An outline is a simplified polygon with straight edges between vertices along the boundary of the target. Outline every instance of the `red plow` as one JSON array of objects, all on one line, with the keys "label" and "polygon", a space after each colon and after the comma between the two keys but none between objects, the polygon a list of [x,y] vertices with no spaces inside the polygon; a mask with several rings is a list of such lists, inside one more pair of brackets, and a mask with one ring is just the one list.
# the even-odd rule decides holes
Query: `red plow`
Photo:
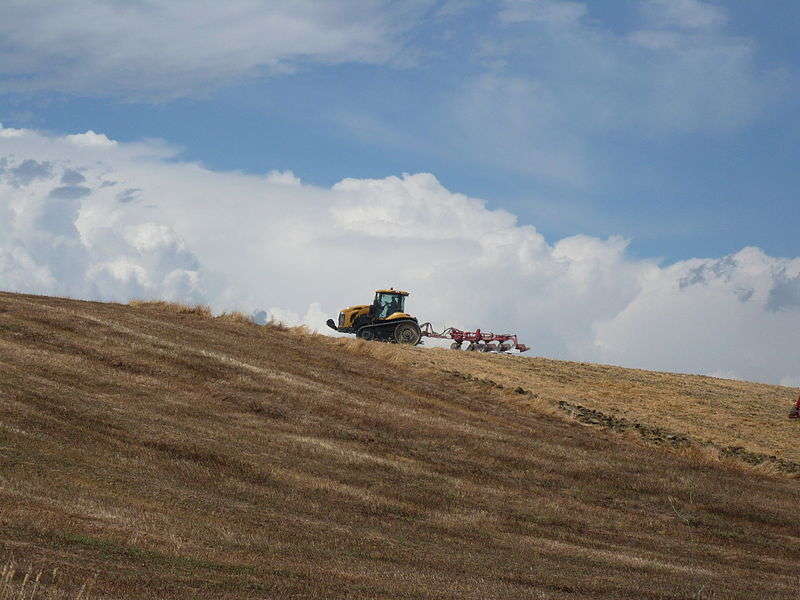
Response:
[{"label": "red plow", "polygon": [[468,343],[464,350],[471,351],[494,352],[500,353],[515,350],[522,352],[529,351],[529,347],[519,342],[516,334],[497,334],[490,332],[485,332],[478,329],[474,331],[465,331],[451,327],[437,333],[429,322],[420,325],[421,336],[440,339],[453,339],[450,349],[461,350],[463,344]]}]

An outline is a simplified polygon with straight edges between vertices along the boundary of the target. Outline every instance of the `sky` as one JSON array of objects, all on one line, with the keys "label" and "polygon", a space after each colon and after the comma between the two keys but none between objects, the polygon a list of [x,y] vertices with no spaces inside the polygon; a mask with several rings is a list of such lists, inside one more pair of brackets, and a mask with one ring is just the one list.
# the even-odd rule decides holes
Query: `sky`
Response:
[{"label": "sky", "polygon": [[800,385],[796,332],[800,329],[800,213],[797,209],[800,63],[795,47],[800,4],[779,0],[765,4],[742,0],[654,0],[581,2],[558,0],[368,0],[310,1],[97,0],[6,0],[0,30],[0,289],[116,301],[147,297],[209,304],[216,310],[242,310],[319,328],[342,307],[368,301],[374,289],[391,285],[412,290],[409,309],[435,325],[517,331],[536,355]]}]

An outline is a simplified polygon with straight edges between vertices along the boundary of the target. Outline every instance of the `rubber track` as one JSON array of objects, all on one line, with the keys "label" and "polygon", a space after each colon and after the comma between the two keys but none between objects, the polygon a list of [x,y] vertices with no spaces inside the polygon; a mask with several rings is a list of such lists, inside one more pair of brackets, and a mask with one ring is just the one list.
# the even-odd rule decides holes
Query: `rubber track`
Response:
[{"label": "rubber track", "polygon": [[382,328],[387,329],[391,329],[390,335],[386,337],[376,335],[376,341],[392,342],[394,341],[392,333],[394,329],[397,326],[403,323],[412,323],[419,328],[418,322],[411,319],[401,319],[403,320],[398,320],[387,323],[383,323],[361,326],[356,333],[356,337],[360,337],[359,333],[365,329],[378,329]]}]

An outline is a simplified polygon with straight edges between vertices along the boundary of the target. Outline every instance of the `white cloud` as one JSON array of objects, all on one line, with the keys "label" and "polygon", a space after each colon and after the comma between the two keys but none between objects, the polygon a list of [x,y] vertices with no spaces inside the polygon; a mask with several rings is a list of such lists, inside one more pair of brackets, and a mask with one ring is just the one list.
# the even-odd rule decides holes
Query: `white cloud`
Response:
[{"label": "white cloud", "polygon": [[448,17],[460,15],[480,5],[481,0],[444,0],[436,11],[434,16],[441,17]]},{"label": "white cloud", "polygon": [[80,134],[66,135],[65,139],[75,145],[80,146],[84,146],[107,147],[116,145],[117,141],[109,139],[105,134],[98,134],[91,130],[89,130],[84,133]]},{"label": "white cloud", "polygon": [[332,315],[323,311],[320,303],[314,302],[309,305],[305,314],[302,316],[293,311],[278,307],[273,307],[269,310],[267,318],[291,327],[298,326],[306,326],[310,331],[321,332],[335,336],[345,336],[332,330],[327,327],[326,322]]},{"label": "white cloud", "polygon": [[498,18],[502,21],[508,23],[518,23],[532,21],[554,24],[573,24],[580,20],[587,12],[587,8],[584,3],[568,1],[534,0],[504,0],[501,5],[501,9],[498,13]]},{"label": "white cloud", "polygon": [[[497,3],[477,3],[470,0],[439,1],[343,0],[321,3],[310,0],[276,3],[235,0],[216,2],[188,0],[98,1],[8,0],[0,20],[0,91],[51,91],[116,97],[131,101],[203,95],[222,86],[319,65],[350,63],[408,65],[410,57],[426,52],[438,58],[427,67],[447,69],[438,86],[422,86],[414,97],[430,109],[399,111],[391,100],[378,107],[354,94],[320,109],[352,136],[380,145],[497,166],[560,181],[581,184],[602,161],[586,149],[622,134],[658,138],[695,132],[727,132],[750,125],[787,91],[787,75],[758,61],[754,41],[732,34],[724,8],[701,0],[648,0],[631,4],[635,26],[626,33],[608,28],[594,16],[602,11],[587,2],[556,0],[502,0]],[[113,144],[88,131],[75,138],[76,143]],[[454,25],[468,11],[472,25],[460,29]],[[24,136],[24,130],[1,129],[0,136]],[[452,48],[439,40],[452,34]],[[477,57],[478,64],[464,64],[469,56]],[[407,114],[399,124],[395,115]]]},{"label": "white cloud", "polygon": [[286,185],[299,185],[303,182],[290,170],[283,171],[273,170],[268,173],[266,178],[267,182]]},{"label": "white cloud", "polygon": [[758,63],[754,41],[733,34],[726,28],[727,14],[721,7],[698,0],[648,0],[632,7],[639,19],[628,31],[613,30],[592,17],[593,4],[558,0],[504,0],[495,25],[482,38],[480,57],[484,70],[465,81],[451,96],[448,114],[453,114],[459,129],[459,139],[467,139],[472,150],[504,167],[566,182],[581,182],[589,168],[586,147],[611,135],[633,134],[638,140],[699,132],[718,134],[746,127],[781,99],[790,79],[783,70]]},{"label": "white cloud", "polygon": [[654,26],[675,27],[690,29],[702,29],[719,27],[727,23],[727,13],[720,7],[705,1],[697,0],[646,0],[642,4],[642,11]]},{"label": "white cloud", "polygon": [[322,3],[309,0],[264,3],[251,0],[227,0],[223,2],[188,0],[149,0],[142,2],[120,2],[109,0],[88,3],[81,0],[5,0],[0,25],[0,88],[13,91],[50,90],[98,95],[122,95],[128,99],[195,95],[240,79],[288,72],[307,62],[330,64],[348,62],[381,64],[393,61],[403,51],[402,33],[416,24],[432,1],[414,0],[396,3],[385,0],[340,0]]},{"label": "white cloud", "polygon": [[[117,201],[115,189],[107,177],[114,168],[112,161],[123,161],[139,155],[140,148],[126,147],[107,160],[106,152],[115,145],[74,143],[77,136],[50,138],[31,132],[19,136],[0,138],[3,167],[0,171],[0,283],[5,289],[109,300],[120,300],[155,295],[196,302],[204,297],[203,284],[195,259],[172,229],[162,224],[149,222],[147,212],[136,206],[128,207]],[[74,167],[76,161],[86,163],[82,175]],[[90,139],[108,139],[94,133]]]},{"label": "white cloud", "polygon": [[793,273],[794,280],[799,282],[800,259],[779,259],[768,256],[756,248],[746,248],[735,254],[719,259],[692,259],[656,271],[644,283],[640,292],[618,315],[595,324],[598,353],[611,361],[651,368],[667,365],[676,371],[731,372],[745,378],[759,378],[776,382],[796,368],[796,334],[800,313],[788,298],[779,306],[772,305],[771,296],[787,272]]},{"label": "white cloud", "polygon": [[7,138],[22,137],[28,132],[24,129],[4,128],[0,122],[0,138]]},{"label": "white cloud", "polygon": [[571,109],[548,84],[506,72],[487,72],[468,81],[453,99],[450,113],[455,120],[466,147],[480,152],[482,159],[516,170],[570,183],[582,183],[586,178],[585,146],[580,129],[572,122]]},{"label": "white cloud", "polygon": [[[800,324],[800,259],[776,259],[753,247],[724,258],[694,259],[663,267],[653,261],[634,259],[626,255],[627,240],[577,235],[550,244],[533,226],[520,224],[511,212],[487,209],[483,201],[447,190],[429,173],[373,180],[345,179],[331,188],[310,187],[283,174],[270,177],[217,172],[177,160],[164,144],[118,144],[110,147],[76,146],[68,139],[29,132],[17,138],[0,137],[0,287],[8,290],[116,300],[145,297],[209,303],[217,310],[245,310],[325,331],[324,320],[344,306],[369,301],[374,289],[388,285],[412,290],[409,309],[438,328],[453,326],[518,332],[537,354],[771,381],[793,382],[796,375],[796,333]],[[30,160],[23,172],[33,177],[15,179],[14,171]]]}]

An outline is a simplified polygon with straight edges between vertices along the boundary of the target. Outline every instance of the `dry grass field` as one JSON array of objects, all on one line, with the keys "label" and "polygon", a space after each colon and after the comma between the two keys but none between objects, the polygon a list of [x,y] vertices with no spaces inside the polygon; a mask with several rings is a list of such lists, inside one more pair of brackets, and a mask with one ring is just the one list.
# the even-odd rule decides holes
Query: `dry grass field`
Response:
[{"label": "dry grass field", "polygon": [[[658,599],[799,598],[800,482],[781,473],[754,468],[702,445],[660,448],[633,431],[586,425],[557,404],[589,406],[722,444],[736,440],[753,450],[792,458],[791,429],[783,429],[790,389],[505,356],[469,355],[326,338],[276,326],[258,327],[234,314],[215,319],[206,311],[161,304],[115,305],[0,293],[0,539],[1,593],[10,598],[331,598],[364,599],[625,598]],[[749,417],[744,424],[732,414],[714,419],[720,404]],[[40,575],[34,591],[29,578]]]},{"label": "dry grass field", "polygon": [[800,423],[786,418],[800,391],[785,387],[701,376],[647,371],[587,363],[580,363],[529,357],[517,354],[489,354],[440,350],[430,351],[397,347],[395,352],[403,352],[403,361],[414,366],[460,374],[509,387],[521,387],[536,396],[535,404],[555,406],[565,403],[599,411],[609,416],[673,433],[700,443],[710,442],[722,448],[740,447],[752,453],[774,456],[796,464],[796,472],[800,473]]}]

